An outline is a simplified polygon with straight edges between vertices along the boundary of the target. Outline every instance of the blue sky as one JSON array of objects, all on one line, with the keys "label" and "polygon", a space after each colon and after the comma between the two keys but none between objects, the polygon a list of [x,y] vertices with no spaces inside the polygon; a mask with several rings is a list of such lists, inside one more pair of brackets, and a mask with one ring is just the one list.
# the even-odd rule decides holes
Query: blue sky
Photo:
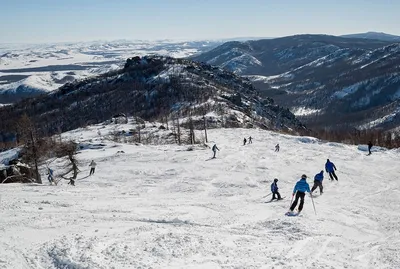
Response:
[{"label": "blue sky", "polygon": [[396,0],[293,0],[190,0],[0,0],[0,43],[32,43],[78,41],[129,39],[210,39],[240,37],[275,37],[305,33],[323,33],[336,35],[370,31],[377,31],[400,35],[399,21],[400,1]]}]

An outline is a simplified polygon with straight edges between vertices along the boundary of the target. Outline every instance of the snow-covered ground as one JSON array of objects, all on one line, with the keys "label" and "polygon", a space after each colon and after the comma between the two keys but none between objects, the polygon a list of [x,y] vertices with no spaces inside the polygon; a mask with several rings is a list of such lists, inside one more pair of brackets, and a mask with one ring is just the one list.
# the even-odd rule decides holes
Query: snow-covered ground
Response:
[{"label": "snow-covered ground", "polygon": [[105,41],[45,44],[36,44],[20,46],[17,44],[0,44],[0,70],[7,69],[31,68],[55,65],[67,65],[92,62],[101,62],[113,60],[126,60],[126,58],[138,55],[156,54],[167,55],[174,57],[186,57],[209,47],[212,48],[221,43],[220,41],[158,41],[136,41],[123,40],[119,41]]},{"label": "snow-covered ground", "polygon": [[[98,126],[63,134],[64,139],[72,138],[97,145],[81,151],[77,156],[81,163],[79,178],[74,188],[63,180],[58,186],[40,185],[0,184],[0,268],[248,268],[400,268],[400,187],[398,163],[400,152],[380,150],[367,157],[364,148],[333,143],[321,143],[312,138],[290,136],[254,129],[221,129],[208,131],[209,140],[215,141],[220,149],[216,159],[210,159],[212,150],[199,146],[188,152],[189,146],[167,145],[135,145],[121,144],[102,139],[105,131]],[[310,198],[306,197],[305,207],[300,217],[286,217],[294,184],[304,172],[310,184],[314,175],[323,169],[327,157],[337,165],[338,182],[329,182],[325,173],[324,195],[314,197],[316,215]],[[283,201],[268,203],[271,183],[276,176],[279,180],[280,193],[286,197]],[[88,177],[90,160],[95,160],[98,164],[94,176]],[[242,146],[242,138],[253,136],[253,144]],[[280,143],[281,151],[276,153],[273,146]]]}]

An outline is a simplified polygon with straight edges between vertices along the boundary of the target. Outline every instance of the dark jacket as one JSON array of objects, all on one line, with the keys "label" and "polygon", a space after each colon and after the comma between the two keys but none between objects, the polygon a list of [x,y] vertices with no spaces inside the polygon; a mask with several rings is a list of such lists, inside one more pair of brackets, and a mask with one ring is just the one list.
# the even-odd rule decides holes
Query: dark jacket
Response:
[{"label": "dark jacket", "polygon": [[325,165],[325,169],[327,173],[332,172],[335,170],[336,170],[336,168],[334,164],[335,163],[333,163],[329,161],[327,161]]},{"label": "dark jacket", "polygon": [[278,187],[276,182],[273,182],[271,185],[271,192],[273,193],[277,192],[279,188]]},{"label": "dark jacket", "polygon": [[321,181],[323,181],[323,171],[321,171],[321,172],[315,175],[314,180]]}]

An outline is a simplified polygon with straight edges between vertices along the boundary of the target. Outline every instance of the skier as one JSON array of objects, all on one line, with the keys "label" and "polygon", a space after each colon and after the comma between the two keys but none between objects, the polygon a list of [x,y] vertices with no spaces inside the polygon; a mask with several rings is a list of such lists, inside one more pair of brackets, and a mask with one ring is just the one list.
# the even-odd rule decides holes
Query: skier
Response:
[{"label": "skier", "polygon": [[315,175],[314,180],[314,184],[311,190],[311,194],[317,187],[319,187],[320,193],[321,195],[323,192],[323,187],[322,183],[323,179],[323,175],[324,171],[322,169],[321,172]]},{"label": "skier", "polygon": [[290,208],[290,213],[293,213],[293,211],[296,207],[299,199],[301,200],[298,209],[298,215],[302,211],[304,203],[305,192],[310,192],[309,184],[306,181],[307,177],[304,173],[301,177],[301,178],[296,184],[293,191],[293,195],[292,196],[296,195],[295,199]]},{"label": "skier", "polygon": [[325,165],[325,169],[327,173],[329,173],[330,178],[333,182],[334,178],[338,181],[338,178],[335,173],[335,170],[337,170],[335,165],[333,165],[335,164],[329,161],[331,160],[327,159],[327,161]]},{"label": "skier", "polygon": [[247,138],[244,138],[243,143],[243,145],[246,145],[247,140],[245,139]]},{"label": "skier", "polygon": [[91,167],[89,176],[93,174],[94,174],[96,166],[97,165],[94,161],[93,159],[89,165]]},{"label": "skier", "polygon": [[371,141],[369,141],[368,144],[368,148],[369,154],[367,155],[371,155],[372,153],[371,152],[372,146],[373,146]]},{"label": "skier", "polygon": [[[282,200],[280,193],[278,191],[279,189],[277,185],[278,180],[279,179],[275,178],[273,183],[271,185],[271,191],[273,195],[271,201],[275,199],[280,200]],[[277,198],[274,196],[277,195]]]},{"label": "skier", "polygon": [[280,148],[279,143],[275,146],[275,152],[279,152]]},{"label": "skier", "polygon": [[72,176],[69,180],[71,180],[68,182],[68,186],[69,185],[75,186],[75,181]]},{"label": "skier", "polygon": [[218,148],[215,143],[214,146],[212,148],[213,154],[213,158],[216,158],[216,150],[220,151],[219,150]]},{"label": "skier", "polygon": [[51,185],[54,181],[53,174],[53,170],[52,169],[48,167],[48,179]]},{"label": "skier", "polygon": [[250,145],[251,143],[252,145],[252,139],[251,135],[248,139]]}]

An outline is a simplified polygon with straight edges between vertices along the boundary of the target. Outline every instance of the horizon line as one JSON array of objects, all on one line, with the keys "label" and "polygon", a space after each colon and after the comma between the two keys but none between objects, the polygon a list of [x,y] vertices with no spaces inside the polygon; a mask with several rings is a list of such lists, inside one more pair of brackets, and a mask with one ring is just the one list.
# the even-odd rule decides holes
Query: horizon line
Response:
[{"label": "horizon line", "polygon": [[204,38],[195,39],[187,38],[177,38],[155,39],[131,39],[127,38],[109,39],[96,39],[84,41],[80,40],[74,41],[60,41],[38,42],[0,42],[0,45],[44,45],[69,44],[84,43],[107,42],[119,42],[123,41],[128,42],[169,42],[173,43],[184,42],[193,42],[210,41],[215,42],[222,41],[251,40],[274,39],[302,35],[320,35],[340,37],[351,35],[364,34],[373,33],[378,34],[382,34],[396,37],[400,37],[400,36],[384,32],[372,31],[365,32],[355,33],[342,34],[338,35],[323,33],[299,33],[288,35],[271,37],[261,36],[240,36],[236,37]]}]

